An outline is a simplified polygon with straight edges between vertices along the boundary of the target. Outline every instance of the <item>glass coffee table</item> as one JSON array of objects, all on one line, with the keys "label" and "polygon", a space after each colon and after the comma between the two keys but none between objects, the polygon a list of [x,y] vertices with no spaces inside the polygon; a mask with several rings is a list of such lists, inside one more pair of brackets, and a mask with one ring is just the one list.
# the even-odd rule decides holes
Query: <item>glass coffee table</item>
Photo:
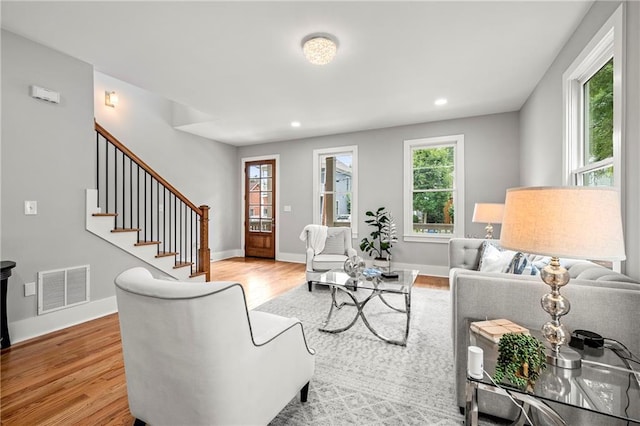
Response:
[{"label": "glass coffee table", "polygon": [[[574,370],[560,368],[549,365],[541,373],[531,394],[505,384],[495,385],[485,374],[481,380],[467,376],[465,425],[478,425],[478,390],[488,391],[513,398],[520,401],[526,412],[538,416],[543,415],[550,424],[561,425],[567,424],[548,402],[564,405],[577,410],[584,410],[597,413],[605,418],[619,419],[631,423],[640,423],[640,370],[639,365],[626,359],[624,348],[620,347],[615,351],[610,348],[593,349],[589,348],[579,351],[582,358],[582,367]],[[469,344],[483,349],[484,357],[484,368],[488,374],[493,376],[498,355],[497,344],[469,330]],[[539,331],[530,329],[530,334],[545,342]],[[526,418],[521,412],[514,424],[524,424]]]},{"label": "glass coffee table", "polygon": [[[360,317],[364,324],[375,336],[384,341],[395,345],[406,346],[409,332],[411,312],[411,294],[412,288],[418,274],[418,270],[407,270],[393,271],[398,274],[398,278],[368,277],[361,275],[353,278],[342,270],[331,270],[321,275],[317,282],[330,286],[331,292],[331,304],[329,312],[320,331],[331,333],[339,333],[350,329]],[[403,338],[399,340],[390,339],[382,335],[373,328],[367,319],[363,310],[366,304],[378,297],[389,309],[406,315],[406,325]],[[351,306],[356,308],[356,312],[352,321],[344,327],[336,328],[327,328],[331,319],[334,309],[341,309],[345,306]],[[397,294],[404,296],[404,307],[395,307],[386,300],[384,295]],[[338,292],[345,293],[352,302],[338,302],[336,298]],[[356,295],[359,289],[370,291],[365,298],[359,301]]]}]

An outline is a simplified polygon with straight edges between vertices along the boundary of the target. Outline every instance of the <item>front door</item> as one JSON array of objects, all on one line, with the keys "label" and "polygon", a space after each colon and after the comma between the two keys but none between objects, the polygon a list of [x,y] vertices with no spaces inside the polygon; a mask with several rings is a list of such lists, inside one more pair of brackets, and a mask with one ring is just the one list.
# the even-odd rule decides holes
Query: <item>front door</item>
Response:
[{"label": "front door", "polygon": [[245,256],[275,259],[275,240],[276,218],[275,199],[276,201],[275,160],[260,160],[260,161],[245,162]]}]

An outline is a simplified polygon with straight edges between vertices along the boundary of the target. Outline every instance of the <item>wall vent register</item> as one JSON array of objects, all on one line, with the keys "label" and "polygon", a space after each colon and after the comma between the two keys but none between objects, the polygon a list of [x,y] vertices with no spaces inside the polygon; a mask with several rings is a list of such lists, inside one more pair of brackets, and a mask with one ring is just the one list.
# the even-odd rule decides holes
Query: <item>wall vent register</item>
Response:
[{"label": "wall vent register", "polygon": [[38,275],[38,315],[47,313],[67,308],[84,303],[89,302],[90,269],[89,265],[80,266],[61,269],[39,272]]}]

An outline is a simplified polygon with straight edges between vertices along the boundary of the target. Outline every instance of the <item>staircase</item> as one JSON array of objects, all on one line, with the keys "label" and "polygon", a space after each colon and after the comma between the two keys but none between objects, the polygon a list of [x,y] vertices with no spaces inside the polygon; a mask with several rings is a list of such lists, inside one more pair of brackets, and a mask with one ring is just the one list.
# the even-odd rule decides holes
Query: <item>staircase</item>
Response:
[{"label": "staircase", "polygon": [[96,138],[96,189],[86,189],[86,229],[178,280],[185,281],[210,281],[210,250],[208,246],[208,206],[197,207],[99,124],[95,122]]}]

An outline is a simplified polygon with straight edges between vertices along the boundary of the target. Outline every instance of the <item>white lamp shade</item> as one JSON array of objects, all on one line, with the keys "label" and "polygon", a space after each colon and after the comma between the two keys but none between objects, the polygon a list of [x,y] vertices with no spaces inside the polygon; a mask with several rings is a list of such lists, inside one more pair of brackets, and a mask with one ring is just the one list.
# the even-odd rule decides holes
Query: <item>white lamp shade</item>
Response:
[{"label": "white lamp shade", "polygon": [[516,188],[507,190],[500,243],[505,248],[530,253],[560,257],[609,261],[616,261],[625,259],[619,192],[615,189],[598,187],[533,187],[531,188]]},{"label": "white lamp shade", "polygon": [[474,211],[472,221],[475,223],[486,223],[497,224],[502,223],[503,214],[504,208],[504,204],[496,203],[476,203],[474,207]]}]

